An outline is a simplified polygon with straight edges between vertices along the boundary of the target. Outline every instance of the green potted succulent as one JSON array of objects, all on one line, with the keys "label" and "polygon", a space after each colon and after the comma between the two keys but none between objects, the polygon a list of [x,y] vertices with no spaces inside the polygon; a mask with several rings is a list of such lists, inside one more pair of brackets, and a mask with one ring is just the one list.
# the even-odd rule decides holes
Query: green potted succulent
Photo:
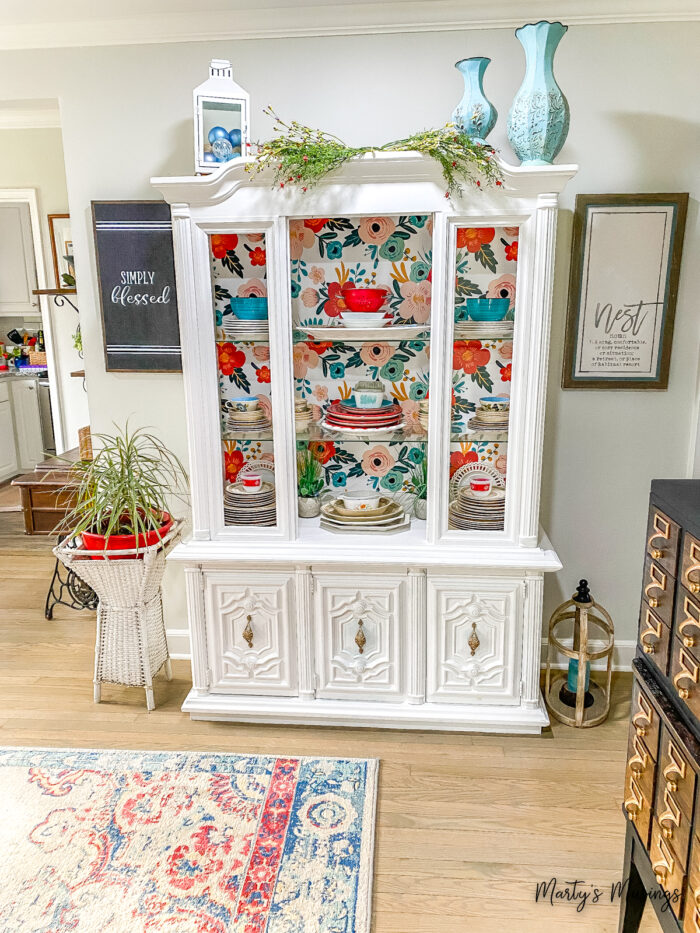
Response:
[{"label": "green potted succulent", "polygon": [[427,458],[424,456],[420,463],[416,465],[412,473],[411,478],[412,491],[414,495],[414,513],[416,518],[425,520],[427,515],[427,484],[428,480],[427,471]]},{"label": "green potted succulent", "polygon": [[322,466],[310,450],[307,448],[297,451],[297,477],[298,499],[298,513],[300,517],[305,518],[314,517],[320,514],[320,494],[324,486]]},{"label": "green potted succulent", "polygon": [[84,548],[92,551],[139,549],[155,544],[167,535],[173,524],[169,503],[172,497],[184,499],[188,478],[181,461],[157,438],[142,428],[130,431],[128,425],[113,435],[92,434],[94,459],[77,462],[70,468],[74,483],[67,490],[74,499],[74,506],[61,524],[61,530],[70,529],[71,537],[81,536]]}]

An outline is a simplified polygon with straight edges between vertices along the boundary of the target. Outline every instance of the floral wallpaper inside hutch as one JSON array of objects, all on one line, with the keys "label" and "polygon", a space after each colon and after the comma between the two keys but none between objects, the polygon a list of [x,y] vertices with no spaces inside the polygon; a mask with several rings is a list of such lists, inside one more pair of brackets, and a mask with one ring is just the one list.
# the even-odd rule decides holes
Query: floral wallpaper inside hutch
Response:
[{"label": "floral wallpaper inside hutch", "polygon": [[312,218],[291,220],[289,224],[293,321],[295,325],[336,325],[344,304],[341,287],[349,282],[359,286],[385,287],[389,292],[387,306],[394,315],[396,323],[428,324],[430,315],[432,272],[432,238],[433,220],[431,215],[349,218]]},{"label": "floral wallpaper inside hutch", "polygon": [[269,339],[250,341],[231,339],[224,332],[223,323],[234,318],[229,302],[232,297],[267,296],[265,233],[212,235],[210,239],[220,394],[222,409],[223,466],[226,478],[230,483],[235,480],[240,469],[246,461],[260,459],[273,460],[271,430],[245,440],[238,435],[234,438],[224,429],[223,414],[223,402],[239,395],[256,395],[267,417],[271,420],[271,375],[269,363]]},{"label": "floral wallpaper inside hutch", "polygon": [[[450,449],[450,477],[460,466],[477,461],[492,465],[499,473],[505,475],[507,462],[507,431],[491,432],[472,432],[468,426],[469,420],[476,413],[480,399],[486,396],[510,396],[513,344],[512,337],[481,337],[477,339],[460,333],[459,324],[468,320],[467,298],[509,298],[506,321],[514,321],[516,301],[516,279],[519,227],[492,227],[458,228],[457,233],[455,280],[455,323],[458,328],[453,345],[452,435]],[[490,325],[480,324],[481,332],[486,334]]]},{"label": "floral wallpaper inside hutch", "polygon": [[[428,396],[429,366],[429,332],[432,280],[432,215],[297,219],[290,221],[290,284],[295,335],[293,361],[296,399],[305,399],[312,407],[311,431],[296,434],[299,445],[307,444],[322,465],[326,485],[332,489],[368,487],[394,492],[412,490],[411,475],[424,456],[427,436],[419,421],[419,403]],[[326,405],[337,399],[349,399],[357,382],[369,379],[383,381],[388,397],[397,400],[402,409],[404,429],[376,439],[323,436],[315,428]],[[309,339],[303,332],[304,326],[341,326],[340,315],[345,308],[342,289],[345,284],[387,288],[386,306],[396,324],[426,325],[426,330],[417,329],[414,339],[396,339],[387,325],[381,339],[340,342]]]}]

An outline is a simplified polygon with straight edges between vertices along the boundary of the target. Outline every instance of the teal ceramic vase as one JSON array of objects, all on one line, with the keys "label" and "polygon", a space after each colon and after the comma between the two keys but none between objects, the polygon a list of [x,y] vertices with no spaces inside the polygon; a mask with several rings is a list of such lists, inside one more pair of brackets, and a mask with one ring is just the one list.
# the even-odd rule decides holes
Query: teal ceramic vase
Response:
[{"label": "teal ceramic vase", "polygon": [[483,78],[486,68],[491,60],[482,56],[460,60],[455,64],[455,68],[462,74],[464,82],[464,95],[452,115],[452,122],[462,130],[467,136],[484,141],[495,125],[497,118],[497,111],[485,96],[483,88]]},{"label": "teal ceramic vase", "polygon": [[534,24],[528,24],[516,30],[515,34],[524,48],[526,57],[526,71],[524,79],[509,112],[507,130],[509,141],[515,153],[524,165],[550,165],[561,149],[567,136],[570,116],[568,103],[555,80],[553,72],[553,58],[558,45],[568,28],[559,22],[540,21]]}]

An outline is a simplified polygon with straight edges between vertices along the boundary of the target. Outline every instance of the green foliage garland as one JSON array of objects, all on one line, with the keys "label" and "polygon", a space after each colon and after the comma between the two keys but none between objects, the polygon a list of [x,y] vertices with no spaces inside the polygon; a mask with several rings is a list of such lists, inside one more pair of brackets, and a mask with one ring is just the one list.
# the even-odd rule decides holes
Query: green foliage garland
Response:
[{"label": "green foliage garland", "polygon": [[428,155],[440,164],[447,188],[446,197],[462,194],[464,182],[480,188],[482,184],[502,186],[502,176],[493,147],[485,143],[476,141],[462,132],[451,122],[442,128],[423,131],[412,136],[377,147],[350,147],[334,135],[305,126],[293,120],[289,126],[270,107],[263,111],[274,119],[277,135],[272,139],[258,144],[254,162],[246,165],[246,170],[255,175],[267,167],[273,172],[274,184],[283,187],[287,184],[299,185],[305,191],[352,158],[371,152],[392,152],[415,151]]}]

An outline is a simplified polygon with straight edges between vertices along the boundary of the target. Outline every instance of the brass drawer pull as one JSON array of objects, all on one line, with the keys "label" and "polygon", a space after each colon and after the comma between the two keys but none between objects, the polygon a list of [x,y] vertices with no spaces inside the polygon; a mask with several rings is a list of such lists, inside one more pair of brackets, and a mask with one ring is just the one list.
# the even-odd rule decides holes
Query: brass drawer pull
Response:
[{"label": "brass drawer pull", "polygon": [[649,703],[644,697],[642,693],[638,693],[638,700],[639,710],[632,718],[632,722],[635,727],[636,734],[641,737],[645,737],[652,724],[653,716],[653,711]]},{"label": "brass drawer pull", "polygon": [[656,648],[656,643],[648,639],[655,636],[656,642],[661,641],[662,631],[662,623],[656,620],[652,613],[647,609],[645,623],[647,627],[640,633],[640,643],[645,654],[654,655]]},{"label": "brass drawer pull", "polygon": [[690,546],[689,551],[689,555],[690,559],[693,563],[689,566],[685,568],[684,573],[688,588],[692,594],[696,594],[700,593],[700,582],[691,581],[691,573],[700,572],[700,547],[697,542],[693,542]]},{"label": "brass drawer pull", "polygon": [[251,623],[252,623],[252,616],[248,615],[245,629],[243,631],[242,635],[248,646],[248,648],[253,649],[254,634]]},{"label": "brass drawer pull", "polygon": [[630,797],[624,801],[624,808],[629,818],[633,821],[637,819],[643,807],[643,796],[634,779],[635,778],[631,778],[630,783]]},{"label": "brass drawer pull", "polygon": [[680,649],[679,654],[681,669],[674,677],[673,682],[680,698],[684,700],[689,699],[691,692],[691,687],[681,687],[681,681],[686,680],[690,680],[692,684],[698,684],[698,679],[699,669],[697,665],[684,649]]},{"label": "brass drawer pull", "polygon": [[364,632],[363,623],[362,619],[358,619],[358,629],[354,640],[360,654],[363,654],[365,645],[367,640]]},{"label": "brass drawer pull", "polygon": [[678,788],[678,781],[683,780],[686,774],[686,765],[684,760],[675,747],[670,739],[667,748],[667,755],[669,762],[663,770],[663,777],[672,792],[676,792]]},{"label": "brass drawer pull", "polygon": [[655,513],[653,523],[654,533],[648,540],[647,548],[651,556],[655,560],[659,560],[665,555],[662,549],[654,545],[655,538],[662,538],[665,543],[669,543],[671,527],[670,523],[662,518],[659,513]]},{"label": "brass drawer pull", "polygon": [[654,589],[658,589],[662,591],[662,595],[666,592],[668,579],[666,574],[661,571],[653,563],[649,569],[649,574],[650,582],[644,587],[644,593],[648,603],[651,608],[658,608],[659,604],[659,597],[651,596],[650,591]]},{"label": "brass drawer pull", "polygon": [[666,809],[658,816],[658,821],[665,839],[671,840],[673,837],[674,830],[680,828],[681,814],[680,810],[675,802],[672,798],[668,789],[665,789],[663,798]]},{"label": "brass drawer pull", "polygon": [[652,867],[657,883],[663,885],[668,875],[672,875],[674,870],[675,861],[668,847],[662,838],[658,838],[658,846],[661,857],[659,861],[653,862]]},{"label": "brass drawer pull", "polygon": [[647,767],[649,760],[648,753],[636,735],[633,739],[633,749],[634,753],[627,763],[631,771],[639,775],[643,774]]},{"label": "brass drawer pull", "polygon": [[683,612],[686,616],[679,625],[678,630],[685,647],[690,648],[695,647],[698,643],[698,639],[693,635],[687,634],[688,630],[694,628],[700,630],[700,612],[695,604],[685,595],[683,602]]}]

